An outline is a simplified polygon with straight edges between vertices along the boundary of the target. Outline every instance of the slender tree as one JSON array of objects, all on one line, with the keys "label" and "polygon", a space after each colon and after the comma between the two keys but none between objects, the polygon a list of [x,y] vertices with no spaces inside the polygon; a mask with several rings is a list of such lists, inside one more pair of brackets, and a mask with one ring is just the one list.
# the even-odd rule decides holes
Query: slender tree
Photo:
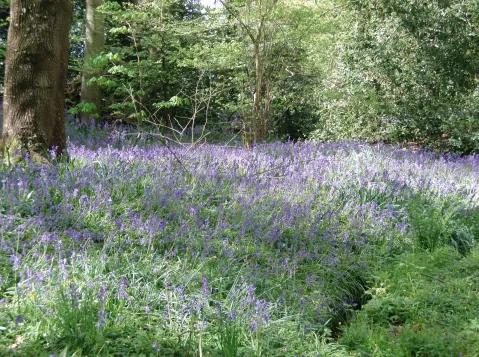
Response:
[{"label": "slender tree", "polygon": [[240,2],[237,5],[234,1],[222,0],[218,0],[225,8],[229,16],[233,17],[238,23],[240,28],[249,40],[252,45],[254,61],[254,81],[252,114],[248,121],[244,123],[244,138],[247,145],[257,142],[263,141],[267,138],[270,121],[269,115],[271,96],[268,80],[265,69],[268,59],[268,51],[271,38],[276,30],[272,17],[274,10],[278,7],[279,0],[249,0]]},{"label": "slender tree", "polygon": [[103,0],[86,0],[86,36],[85,47],[84,68],[82,80],[81,97],[81,102],[87,104],[92,104],[93,106],[90,110],[86,111],[82,114],[83,119],[98,115],[101,107],[101,91],[97,84],[91,82],[91,80],[96,74],[95,67],[91,61],[104,50],[105,41],[104,28],[104,16],[98,8],[103,4]]},{"label": "slender tree", "polygon": [[42,158],[47,151],[54,148],[58,154],[63,153],[66,148],[64,121],[66,73],[68,59],[69,31],[72,14],[72,5],[70,0],[12,0],[10,7],[10,21],[7,44],[4,103],[3,142],[10,152],[17,151],[30,154],[32,158]]}]

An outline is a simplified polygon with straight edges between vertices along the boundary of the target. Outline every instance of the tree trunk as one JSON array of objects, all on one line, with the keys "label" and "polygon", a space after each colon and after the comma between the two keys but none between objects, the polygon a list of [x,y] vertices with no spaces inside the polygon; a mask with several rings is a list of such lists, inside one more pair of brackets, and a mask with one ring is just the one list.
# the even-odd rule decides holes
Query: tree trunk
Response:
[{"label": "tree trunk", "polygon": [[54,149],[57,154],[62,154],[66,148],[64,121],[66,74],[68,58],[69,31],[72,15],[72,5],[70,0],[11,0],[10,15],[11,16],[7,43],[4,103],[3,142],[6,147],[35,156],[44,157],[48,150]]},{"label": "tree trunk", "polygon": [[94,108],[90,111],[82,113],[82,118],[87,119],[98,116],[101,108],[101,92],[99,86],[93,83],[89,83],[90,79],[98,75],[91,61],[104,50],[105,39],[104,28],[104,15],[98,11],[98,7],[103,4],[103,0],[86,0],[86,37],[85,46],[84,67],[82,79],[81,98],[82,103],[94,104]]},{"label": "tree trunk", "polygon": [[263,142],[266,138],[268,122],[265,102],[266,102],[264,66],[259,41],[254,44],[255,60],[255,88],[254,103],[253,123],[254,142]]}]

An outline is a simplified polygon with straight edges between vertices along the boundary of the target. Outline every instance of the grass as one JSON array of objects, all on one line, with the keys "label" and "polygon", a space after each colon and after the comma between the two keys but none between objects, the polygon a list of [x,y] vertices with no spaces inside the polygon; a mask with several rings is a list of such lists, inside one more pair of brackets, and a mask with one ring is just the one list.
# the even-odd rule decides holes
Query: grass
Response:
[{"label": "grass", "polygon": [[476,243],[479,231],[477,158],[440,157],[426,152],[414,153],[387,146],[369,146],[351,143],[327,144],[269,144],[249,150],[217,146],[177,147],[171,150],[139,138],[132,144],[120,130],[82,131],[71,128],[70,161],[42,167],[29,162],[0,168],[0,355],[45,356],[52,354],[70,356],[103,355],[217,356],[447,356],[451,355],[476,356],[479,352],[477,328],[477,267],[479,263]]},{"label": "grass", "polygon": [[478,322],[479,300],[479,251],[476,247],[467,257],[461,256],[456,250],[442,247],[433,252],[423,252],[403,254],[385,263],[382,269],[378,269],[368,293],[371,299],[355,317],[350,326],[344,330],[340,342],[360,355],[372,356],[476,356],[479,350],[479,326]]}]

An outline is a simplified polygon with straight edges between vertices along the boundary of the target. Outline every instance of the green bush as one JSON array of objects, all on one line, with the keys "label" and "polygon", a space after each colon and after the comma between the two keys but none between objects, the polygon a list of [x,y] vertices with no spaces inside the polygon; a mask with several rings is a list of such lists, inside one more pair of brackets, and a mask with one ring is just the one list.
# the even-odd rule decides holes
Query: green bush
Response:
[{"label": "green bush", "polygon": [[349,0],[349,6],[353,25],[349,27],[348,34],[340,40],[340,55],[335,70],[324,84],[322,117],[317,130],[311,137],[321,139],[336,139],[341,138],[396,142],[411,141],[437,149],[445,149],[468,153],[478,151],[478,123],[479,113],[477,71],[479,60],[479,8],[477,1],[469,0],[410,2],[399,0],[381,0],[372,2],[364,0]]}]

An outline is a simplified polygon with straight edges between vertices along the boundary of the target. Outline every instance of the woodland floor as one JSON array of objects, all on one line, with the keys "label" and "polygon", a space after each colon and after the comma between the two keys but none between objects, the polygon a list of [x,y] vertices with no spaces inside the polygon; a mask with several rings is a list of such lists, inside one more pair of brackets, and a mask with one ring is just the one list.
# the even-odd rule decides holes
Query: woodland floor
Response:
[{"label": "woodland floor", "polygon": [[144,138],[132,140],[127,132],[116,129],[93,130],[70,127],[69,161],[41,167],[27,161],[14,167],[0,166],[0,355],[42,356],[141,355],[178,356],[479,356],[479,157],[457,157],[382,145],[365,145],[358,143],[278,143],[258,146],[250,150],[212,145],[165,148]]}]

